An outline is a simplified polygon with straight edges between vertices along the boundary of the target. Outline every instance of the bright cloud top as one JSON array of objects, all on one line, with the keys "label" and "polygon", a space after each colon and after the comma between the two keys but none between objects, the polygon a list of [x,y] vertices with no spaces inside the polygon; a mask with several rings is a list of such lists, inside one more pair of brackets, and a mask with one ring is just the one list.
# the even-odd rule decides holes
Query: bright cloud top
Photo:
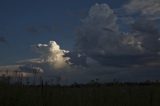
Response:
[{"label": "bright cloud top", "polygon": [[[36,47],[37,50],[41,53],[42,53],[42,57],[41,57],[43,62],[47,62],[51,64],[49,65],[52,65],[54,69],[60,69],[65,68],[69,66],[69,63],[66,62],[70,59],[69,57],[65,57],[65,54],[69,52],[70,51],[62,50],[58,44],[54,41],[50,41],[49,44],[38,44]],[[44,52],[41,52],[42,51]]]}]

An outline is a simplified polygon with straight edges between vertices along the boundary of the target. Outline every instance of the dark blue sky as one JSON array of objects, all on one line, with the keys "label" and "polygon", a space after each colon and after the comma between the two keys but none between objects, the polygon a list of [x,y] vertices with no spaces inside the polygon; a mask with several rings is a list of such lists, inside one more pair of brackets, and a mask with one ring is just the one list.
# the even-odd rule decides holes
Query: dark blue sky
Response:
[{"label": "dark blue sky", "polygon": [[45,43],[51,40],[54,40],[58,42],[62,47],[63,48],[71,50],[73,48],[75,36],[75,30],[79,24],[81,19],[86,15],[90,7],[96,3],[105,3],[109,4],[112,8],[119,8],[124,2],[124,0],[115,0],[117,1],[109,0],[56,0],[0,0],[0,36],[4,37],[6,41],[5,43],[0,43],[0,64],[4,64],[13,63],[18,60],[29,58],[31,58],[35,56],[31,49],[31,45],[39,43]]}]

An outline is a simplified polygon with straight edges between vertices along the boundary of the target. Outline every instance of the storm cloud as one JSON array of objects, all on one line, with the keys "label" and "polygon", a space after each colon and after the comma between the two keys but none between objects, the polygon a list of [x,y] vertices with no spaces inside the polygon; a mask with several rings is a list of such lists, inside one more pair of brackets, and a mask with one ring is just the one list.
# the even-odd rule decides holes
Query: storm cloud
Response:
[{"label": "storm cloud", "polygon": [[159,40],[160,36],[159,21],[158,21],[160,17],[160,1],[158,0],[130,0],[127,4],[123,6],[126,11],[131,15],[135,15],[133,14],[138,13],[134,23],[131,24],[131,30],[132,30],[131,34],[136,35],[137,38],[141,39],[141,41],[142,45],[146,52],[152,53],[155,54],[159,53],[160,49],[159,50],[160,42]]},{"label": "storm cloud", "polygon": [[97,4],[93,6],[92,6],[86,18],[82,20],[81,25],[77,31],[76,47],[78,52],[83,53],[85,53],[87,56],[92,58],[104,65],[117,67],[122,66],[130,67],[140,63],[143,65],[154,59],[159,58],[159,54],[158,56],[159,50],[159,30],[157,27],[156,23],[152,20],[148,19],[148,18],[141,20],[141,18],[135,20],[131,25],[131,32],[123,32],[119,29],[119,25],[117,21],[119,17],[115,15],[114,11],[106,4]]}]

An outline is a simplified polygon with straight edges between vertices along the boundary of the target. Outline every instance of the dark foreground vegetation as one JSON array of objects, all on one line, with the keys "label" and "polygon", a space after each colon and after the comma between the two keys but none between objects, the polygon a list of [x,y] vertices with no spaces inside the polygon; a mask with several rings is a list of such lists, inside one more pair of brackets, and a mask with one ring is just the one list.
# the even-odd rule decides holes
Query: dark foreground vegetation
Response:
[{"label": "dark foreground vegetation", "polygon": [[50,85],[40,85],[36,86],[30,85],[16,84],[12,84],[0,83],[0,106],[160,106],[160,83],[116,83],[104,84],[92,83],[84,85],[80,84],[74,84],[70,86]]}]

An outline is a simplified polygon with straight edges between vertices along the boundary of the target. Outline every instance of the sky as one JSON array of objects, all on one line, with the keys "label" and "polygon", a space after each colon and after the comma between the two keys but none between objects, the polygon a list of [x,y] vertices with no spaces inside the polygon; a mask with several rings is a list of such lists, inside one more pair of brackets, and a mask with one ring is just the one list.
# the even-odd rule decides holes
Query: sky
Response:
[{"label": "sky", "polygon": [[[0,20],[0,31],[1,37],[5,37],[6,40],[8,44],[7,45],[3,44],[0,44],[1,53],[0,57],[2,61],[1,60],[0,64],[4,64],[13,63],[18,60],[23,59],[34,56],[30,49],[30,45],[35,44],[39,42],[47,42],[50,40],[54,40],[60,43],[62,47],[70,50],[73,48],[75,36],[75,30],[78,26],[80,22],[81,18],[83,18],[86,14],[90,7],[96,3],[98,2],[96,1],[85,0],[80,1],[70,0],[71,1],[59,0],[37,0],[29,0],[25,1],[19,0],[1,0],[0,3],[0,11],[1,15]],[[119,2],[112,2],[112,0],[101,0],[103,1],[99,1],[99,3],[104,2],[111,4],[113,8],[118,8],[119,6],[123,1]]]},{"label": "sky", "polygon": [[[35,65],[43,69],[47,67],[48,71],[50,66],[55,70],[61,66],[67,70],[78,70],[80,71],[67,73],[64,70],[66,76],[83,76],[85,73],[86,80],[98,77],[104,79],[104,80],[118,78],[116,79],[138,80],[157,79],[160,74],[159,70],[160,62],[160,20],[160,4],[159,0],[77,0],[79,1],[71,0],[29,0],[25,1],[19,0],[0,0],[0,11],[1,15],[0,20],[0,66],[10,65],[29,64]],[[102,76],[104,72],[108,76]],[[135,75],[140,77],[134,79]],[[101,76],[95,76],[95,74],[99,75]],[[74,72],[74,75],[70,74]]]}]

